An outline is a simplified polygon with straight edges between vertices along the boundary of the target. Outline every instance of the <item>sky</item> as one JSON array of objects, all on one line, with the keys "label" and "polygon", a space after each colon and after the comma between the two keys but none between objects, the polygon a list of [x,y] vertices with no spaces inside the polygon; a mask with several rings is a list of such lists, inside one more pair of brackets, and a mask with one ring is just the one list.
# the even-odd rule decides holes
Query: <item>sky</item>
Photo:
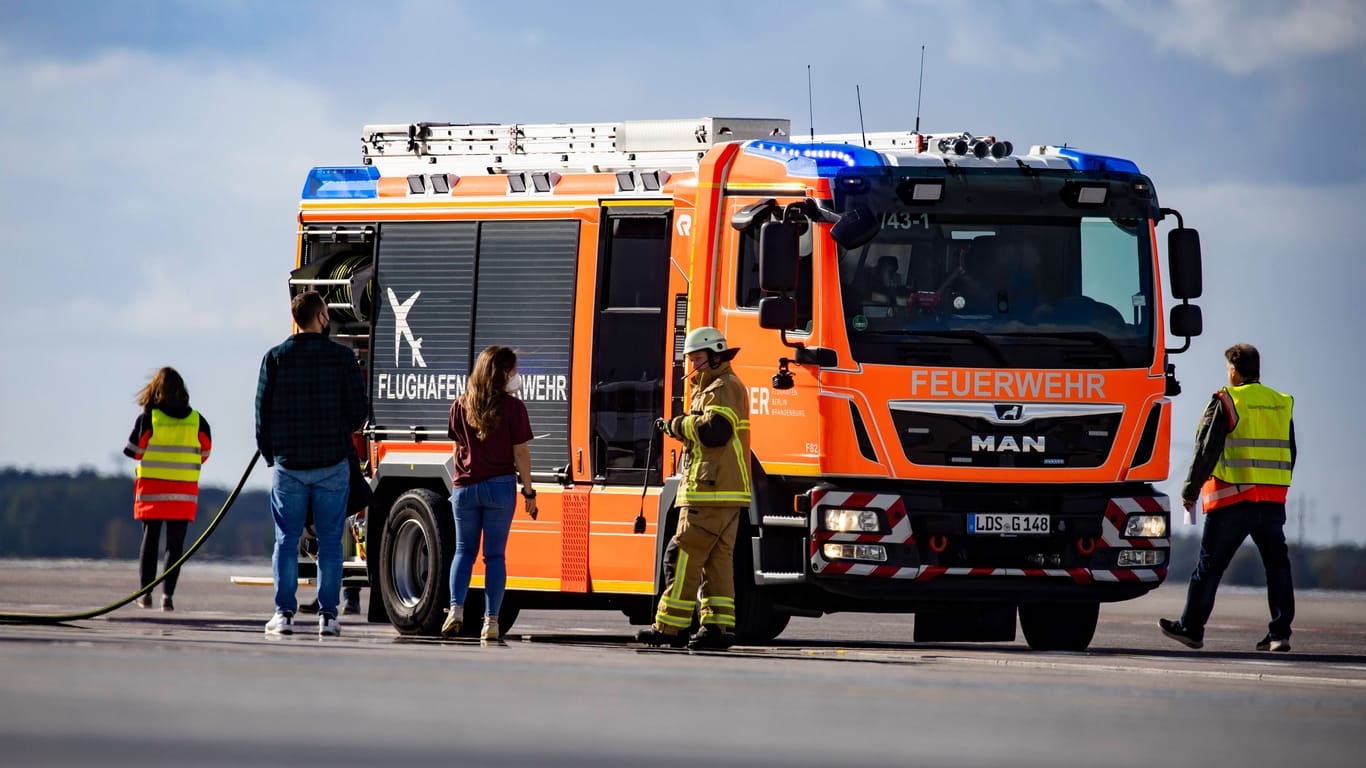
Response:
[{"label": "sky", "polygon": [[[1204,257],[1204,334],[1173,360],[1185,392],[1174,401],[1172,479],[1159,487],[1175,496],[1190,460],[1195,429],[1209,394],[1225,383],[1223,349],[1239,341],[1261,348],[1264,383],[1294,395],[1299,458],[1291,494],[1291,541],[1366,544],[1366,512],[1353,497],[1366,411],[1350,393],[1366,378],[1362,228],[1366,202],[1366,3],[1353,0],[979,0],[970,4],[911,0],[650,3],[636,2],[349,2],[0,0],[0,307],[7,326],[0,335],[0,466],[58,471],[84,467],[131,475],[133,464],[119,454],[138,412],[134,396],[158,366],[176,366],[212,427],[216,445],[203,482],[231,488],[252,456],[255,383],[262,353],[289,334],[288,291],[299,192],[311,166],[357,164],[363,124],[418,122],[578,122],[713,116],[790,117],[794,133],[857,132],[859,99],[868,131],[911,130],[918,106],[925,131],[994,134],[1016,145],[1064,144],[1133,160],[1153,181],[1161,201],[1200,231]],[[267,487],[269,475],[258,467],[247,487]]]}]

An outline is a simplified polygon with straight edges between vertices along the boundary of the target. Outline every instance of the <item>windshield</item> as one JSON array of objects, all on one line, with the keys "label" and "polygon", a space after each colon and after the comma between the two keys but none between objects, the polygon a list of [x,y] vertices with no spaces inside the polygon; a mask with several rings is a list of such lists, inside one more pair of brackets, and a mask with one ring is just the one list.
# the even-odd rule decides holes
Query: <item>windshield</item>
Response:
[{"label": "windshield", "polygon": [[863,363],[1007,367],[1119,368],[1148,366],[1153,356],[1153,275],[1148,220],[1099,217],[989,217],[887,210],[873,212],[881,224],[878,234],[869,244],[840,252],[840,283],[844,315],[854,359]]}]

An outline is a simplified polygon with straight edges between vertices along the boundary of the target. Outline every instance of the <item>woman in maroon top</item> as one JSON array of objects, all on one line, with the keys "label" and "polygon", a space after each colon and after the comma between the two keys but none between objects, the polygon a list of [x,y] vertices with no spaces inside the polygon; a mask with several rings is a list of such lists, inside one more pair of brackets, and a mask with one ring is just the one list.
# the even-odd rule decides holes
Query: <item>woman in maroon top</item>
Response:
[{"label": "woman in maroon top", "polygon": [[522,401],[513,395],[520,389],[516,353],[506,346],[489,346],[481,352],[471,372],[466,392],[451,407],[447,436],[455,441],[452,505],[457,536],[456,549],[450,573],[450,610],[441,630],[444,637],[453,637],[461,633],[464,601],[469,587],[474,560],[482,537],[485,574],[486,613],[481,639],[498,640],[498,614],[506,587],[505,549],[515,509],[518,477],[530,517],[536,518],[535,490],[531,487],[529,441],[532,437],[527,410]]}]

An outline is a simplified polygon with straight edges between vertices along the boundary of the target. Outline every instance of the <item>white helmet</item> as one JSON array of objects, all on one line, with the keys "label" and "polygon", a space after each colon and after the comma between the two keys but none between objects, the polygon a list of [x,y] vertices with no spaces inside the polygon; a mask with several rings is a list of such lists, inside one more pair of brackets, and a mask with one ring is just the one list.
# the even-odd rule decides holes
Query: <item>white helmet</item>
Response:
[{"label": "white helmet", "polygon": [[723,352],[728,348],[724,337],[717,328],[704,326],[694,329],[686,336],[683,350],[683,354],[690,354],[694,352],[706,350],[717,353]]}]

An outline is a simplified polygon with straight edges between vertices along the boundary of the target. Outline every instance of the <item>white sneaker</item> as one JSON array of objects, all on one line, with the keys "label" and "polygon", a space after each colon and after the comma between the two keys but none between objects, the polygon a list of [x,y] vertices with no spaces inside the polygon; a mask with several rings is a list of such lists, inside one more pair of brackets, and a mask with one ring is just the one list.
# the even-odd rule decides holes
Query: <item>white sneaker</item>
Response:
[{"label": "white sneaker", "polygon": [[336,636],[340,634],[340,628],[336,617],[320,613],[318,623],[318,634],[321,636]]},{"label": "white sneaker", "polygon": [[486,616],[481,634],[481,641],[498,641],[499,637],[498,620],[497,616]]},{"label": "white sneaker", "polygon": [[265,633],[279,635],[293,635],[293,614],[287,612],[279,611],[273,617],[265,626]]}]

